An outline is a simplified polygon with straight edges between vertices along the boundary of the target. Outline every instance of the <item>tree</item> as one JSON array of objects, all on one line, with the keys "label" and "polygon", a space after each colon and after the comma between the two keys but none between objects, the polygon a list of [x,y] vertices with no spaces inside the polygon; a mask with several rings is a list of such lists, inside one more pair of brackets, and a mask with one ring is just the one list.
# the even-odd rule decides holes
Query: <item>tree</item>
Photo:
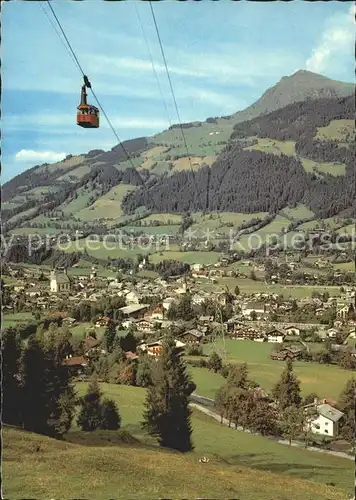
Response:
[{"label": "tree", "polygon": [[286,367],[282,373],[279,381],[276,385],[273,391],[273,395],[278,401],[282,410],[283,410],[289,406],[299,406],[301,402],[300,389],[300,383],[293,371],[293,363],[289,358],[286,363]]},{"label": "tree", "polygon": [[339,402],[339,409],[345,414],[343,418],[340,423],[340,431],[342,436],[348,441],[355,445],[356,428],[355,417],[356,384],[356,379],[352,378],[353,379],[349,379],[340,397]]},{"label": "tree", "polygon": [[101,424],[102,415],[101,410],[101,400],[102,394],[100,390],[99,386],[96,380],[90,381],[87,391],[87,393],[81,398],[80,403],[81,408],[78,416],[77,423],[83,431],[93,431],[98,428]]},{"label": "tree", "polygon": [[104,344],[106,348],[106,350],[110,353],[112,352],[116,335],[116,328],[115,324],[111,319],[108,323],[104,333]]},{"label": "tree", "polygon": [[104,400],[101,406],[101,421],[100,428],[104,430],[118,430],[121,425],[121,417],[115,401],[111,399],[104,399]]},{"label": "tree", "polygon": [[192,305],[192,302],[190,294],[183,294],[177,306],[177,317],[186,321],[188,321],[194,318],[194,313]]},{"label": "tree", "polygon": [[257,319],[257,314],[255,310],[253,310],[252,312],[251,310],[250,317],[251,321],[256,321]]},{"label": "tree", "polygon": [[136,385],[143,387],[148,387],[151,383],[152,382],[151,377],[151,364],[147,356],[142,356],[142,357],[139,361],[137,369],[136,380]]},{"label": "tree", "polygon": [[291,445],[292,440],[296,438],[300,433],[303,429],[303,410],[294,406],[290,406],[285,408],[282,415],[281,426],[282,432],[284,437],[289,440],[289,445]]},{"label": "tree", "polygon": [[267,401],[260,400],[256,399],[255,404],[253,410],[249,413],[250,419],[249,425],[252,430],[259,433],[263,435],[274,435],[278,434],[278,421],[276,411],[271,407]]},{"label": "tree", "polygon": [[231,386],[238,388],[244,389],[248,389],[249,384],[248,381],[248,368],[246,363],[241,364],[243,365],[237,366],[233,366],[230,368],[227,380],[228,385]]},{"label": "tree", "polygon": [[214,371],[214,373],[218,373],[221,370],[222,366],[222,360],[220,356],[214,351],[211,355],[208,361],[207,365],[209,369]]},{"label": "tree", "polygon": [[234,291],[235,296],[238,296],[240,294],[240,290],[238,286],[236,284]]},{"label": "tree", "polygon": [[314,391],[306,396],[305,397],[303,401],[303,406],[314,403],[315,400],[319,400],[319,397]]},{"label": "tree", "polygon": [[124,350],[122,351],[129,352],[127,351],[135,352],[136,350],[137,344],[137,340],[134,335],[130,330],[125,337],[121,337],[120,340],[120,347]]},{"label": "tree", "polygon": [[195,388],[188,375],[184,361],[181,358],[182,350],[176,347],[174,338],[170,333],[163,343],[163,351],[160,357],[153,367],[152,372],[152,385],[149,386],[147,393],[146,406],[142,426],[152,435],[158,437],[161,446],[175,449],[182,452],[186,452],[192,450],[193,446],[191,438],[192,431],[190,419],[191,413],[189,406],[189,397]]},{"label": "tree", "polygon": [[40,343],[33,335],[28,339],[28,343],[22,354],[20,365],[21,395],[21,412],[24,429],[42,434],[47,434],[47,424],[48,412],[46,408],[46,383],[44,375],[45,371],[45,357]]},{"label": "tree", "polygon": [[69,429],[73,417],[75,393],[66,367],[62,367],[62,361],[53,345],[42,345],[35,336],[31,336],[21,358],[19,374],[21,382],[21,410],[24,429],[58,438]]},{"label": "tree", "polygon": [[214,406],[218,412],[220,416],[221,420],[221,424],[223,421],[223,417],[225,416],[226,412],[227,390],[228,388],[226,384],[222,386],[221,386],[216,393],[214,401]]},{"label": "tree", "polygon": [[2,335],[1,349],[2,353],[2,365],[1,376],[2,398],[1,403],[2,409],[2,421],[7,424],[15,425],[19,425],[21,420],[20,415],[20,388],[18,378],[18,374],[21,352],[21,344],[17,334],[16,330],[12,328],[7,328]]}]

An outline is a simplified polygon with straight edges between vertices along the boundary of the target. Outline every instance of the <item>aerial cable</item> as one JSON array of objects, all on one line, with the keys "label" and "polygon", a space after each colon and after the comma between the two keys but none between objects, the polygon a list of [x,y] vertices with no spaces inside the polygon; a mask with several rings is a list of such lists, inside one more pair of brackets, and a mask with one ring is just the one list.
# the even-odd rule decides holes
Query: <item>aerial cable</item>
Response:
[{"label": "aerial cable", "polygon": [[169,125],[171,128],[172,124],[169,113],[168,109],[163,93],[155,66],[151,51],[149,45],[142,23],[136,3],[134,1],[134,4],[138,20],[141,30],[146,46],[150,60],[153,72],[154,73],[157,84],[165,110],[168,120]]},{"label": "aerial cable", "polygon": [[172,83],[171,78],[169,72],[168,66],[164,51],[163,46],[158,27],[151,0],[149,2],[152,16],[154,23],[157,36],[163,60],[173,99],[177,115],[182,136],[185,148],[187,152],[191,171],[193,175],[193,178],[197,193],[197,195],[200,191],[198,188],[196,181],[194,170],[192,166],[191,159],[186,139],[181,121],[180,115]]},{"label": "aerial cable", "polygon": [[48,20],[52,26],[69,55],[72,59],[75,65],[76,63],[77,65],[75,58],[74,58],[72,53],[68,48],[67,44],[64,41],[56,26],[53,22],[51,18],[47,12],[41,0],[38,3],[46,16]]},{"label": "aerial cable", "polygon": [[[125,154],[127,158],[127,160],[131,163],[132,167],[138,175],[142,185],[145,186],[145,184],[138,170],[135,166],[128,152],[113,126],[109,118],[92,88],[91,84],[88,85],[93,95],[93,96],[107,121],[109,126],[118,142]],[[69,41],[59,20],[49,0],[46,0],[49,7],[67,43],[74,60],[80,71],[83,76],[84,80],[87,84],[89,82]],[[152,199],[153,203],[157,211],[160,212],[153,198]]]}]

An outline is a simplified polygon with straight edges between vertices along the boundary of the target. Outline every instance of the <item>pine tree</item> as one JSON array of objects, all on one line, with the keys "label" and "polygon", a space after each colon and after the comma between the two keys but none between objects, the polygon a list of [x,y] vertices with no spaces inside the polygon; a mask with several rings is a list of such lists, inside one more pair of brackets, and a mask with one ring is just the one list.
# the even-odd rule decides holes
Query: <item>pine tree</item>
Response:
[{"label": "pine tree", "polygon": [[114,400],[110,399],[104,399],[104,400],[101,406],[101,421],[100,428],[104,430],[118,430],[121,425],[121,418],[116,404]]},{"label": "pine tree", "polygon": [[154,365],[151,373],[152,379],[152,385],[150,385],[147,392],[146,407],[144,414],[143,426],[150,434],[158,437],[161,446],[175,449],[182,452],[186,452],[193,449],[191,438],[192,431],[190,419],[191,413],[189,406],[189,397],[195,388],[189,378],[184,362],[181,358],[182,350],[176,347],[174,337],[170,334],[166,339],[163,345],[163,351],[158,361]]},{"label": "pine tree", "polygon": [[46,363],[45,356],[40,343],[34,336],[31,336],[26,347],[23,352],[20,363],[21,397],[21,410],[23,426],[27,430],[38,433],[47,434],[47,421],[48,415],[46,377],[45,379]]},{"label": "pine tree", "polygon": [[147,356],[143,356],[139,361],[137,369],[136,380],[136,385],[143,387],[148,387],[151,383],[151,364]]},{"label": "pine tree", "polygon": [[116,328],[115,324],[111,319],[108,324],[104,333],[104,344],[108,352],[111,353],[113,349],[116,336]]},{"label": "pine tree", "polygon": [[301,402],[300,389],[300,383],[293,371],[293,364],[291,360],[287,360],[286,367],[282,373],[279,381],[276,385],[273,391],[273,395],[278,401],[282,410],[283,410],[289,406],[299,406]]},{"label": "pine tree", "polygon": [[1,361],[2,367],[1,374],[2,400],[1,398],[2,416],[2,422],[13,425],[19,425],[21,421],[20,410],[21,410],[20,403],[20,389],[18,375],[21,352],[21,344],[16,332],[13,328],[8,328],[2,336],[1,347]]},{"label": "pine tree", "polygon": [[356,437],[355,439],[356,433],[355,401],[356,399],[356,379],[353,378],[348,381],[340,397],[339,403],[339,407],[341,411],[345,414],[341,421],[340,430],[343,437],[347,440],[355,445]]},{"label": "pine tree", "polygon": [[87,392],[84,397],[81,398],[80,402],[81,408],[78,416],[77,423],[83,431],[93,431],[98,428],[101,424],[102,419],[101,406],[101,400],[102,394],[100,390],[99,386],[96,380],[92,380],[89,384]]}]

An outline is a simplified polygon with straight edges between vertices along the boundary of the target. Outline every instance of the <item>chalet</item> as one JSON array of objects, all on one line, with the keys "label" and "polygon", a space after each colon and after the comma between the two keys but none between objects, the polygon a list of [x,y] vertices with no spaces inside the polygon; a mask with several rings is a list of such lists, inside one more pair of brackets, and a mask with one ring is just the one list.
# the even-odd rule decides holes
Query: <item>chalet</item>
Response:
[{"label": "chalet", "polygon": [[100,327],[105,327],[109,324],[110,320],[111,319],[107,316],[102,316],[96,321],[95,326],[99,328]]},{"label": "chalet", "polygon": [[300,336],[300,329],[294,326],[289,326],[285,328],[284,329],[285,333],[290,336]]},{"label": "chalet", "polygon": [[75,356],[69,355],[63,360],[62,365],[63,366],[67,367],[71,374],[74,375],[79,375],[83,373],[88,364],[86,359],[82,356]]},{"label": "chalet", "polygon": [[203,267],[205,267],[201,264],[199,264],[195,263],[197,264],[192,264],[191,266],[191,270],[194,271],[199,271],[203,270]]},{"label": "chalet", "polygon": [[185,343],[190,345],[195,344],[200,344],[204,337],[203,333],[195,329],[191,329],[182,334],[180,337]]},{"label": "chalet", "polygon": [[134,321],[133,322],[139,332],[151,332],[154,330],[154,326],[153,322],[143,318],[142,319],[138,319]]},{"label": "chalet", "polygon": [[59,274],[54,270],[52,270],[50,276],[50,291],[53,293],[58,293],[69,292],[70,290],[70,281],[65,269],[64,273]]},{"label": "chalet", "polygon": [[305,349],[294,346],[290,346],[292,347],[287,347],[279,350],[277,351],[272,351],[270,354],[270,358],[274,360],[277,360],[284,361],[288,359],[294,360],[300,358],[304,350]]},{"label": "chalet", "polygon": [[280,330],[274,328],[266,332],[267,341],[271,343],[281,343],[284,341],[286,334]]},{"label": "chalet", "polygon": [[349,305],[346,305],[337,310],[336,315],[337,319],[338,319],[342,321],[346,321],[348,319],[349,311]]},{"label": "chalet", "polygon": [[338,330],[334,328],[331,328],[326,331],[326,336],[329,338],[335,338],[338,332]]},{"label": "chalet", "polygon": [[261,317],[266,311],[265,305],[262,303],[247,303],[242,306],[242,315],[245,317],[251,317],[251,315],[254,311],[256,313],[257,317]]},{"label": "chalet", "polygon": [[152,310],[151,317],[152,320],[163,320],[164,318],[164,310],[163,306],[158,306]]},{"label": "chalet", "polygon": [[158,342],[151,343],[146,345],[147,354],[150,356],[156,357],[162,354],[163,348],[162,344],[159,340]]},{"label": "chalet", "polygon": [[91,336],[89,336],[84,339],[84,352],[86,356],[90,356],[96,352],[101,352],[101,341]]},{"label": "chalet", "polygon": [[235,328],[231,335],[231,338],[235,340],[250,340],[263,342],[265,339],[263,332],[254,328],[251,328],[243,327],[241,328]]},{"label": "chalet", "polygon": [[[344,415],[344,413],[331,406],[328,404],[320,404],[315,406],[315,413],[310,419],[307,425],[310,429],[312,433],[325,436],[336,437],[339,433],[339,423]],[[308,405],[309,408],[312,405]]]}]

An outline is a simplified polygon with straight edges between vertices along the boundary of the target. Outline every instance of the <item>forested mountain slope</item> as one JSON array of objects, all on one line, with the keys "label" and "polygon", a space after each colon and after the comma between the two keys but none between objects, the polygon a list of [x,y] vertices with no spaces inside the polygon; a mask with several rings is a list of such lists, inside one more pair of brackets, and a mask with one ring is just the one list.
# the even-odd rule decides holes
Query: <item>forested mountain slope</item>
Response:
[{"label": "forested mountain slope", "polygon": [[[324,141],[316,138],[318,130],[337,120],[351,121],[354,117],[355,109],[354,97],[350,96],[345,98],[331,98],[292,104],[264,116],[235,125],[231,140],[211,168],[205,167],[194,174],[190,171],[181,172],[154,182],[127,195],[123,203],[124,209],[129,213],[135,210],[142,205],[151,210],[157,207],[162,211],[174,212],[212,210],[243,212],[266,211],[275,212],[288,205],[294,205],[300,201],[310,207],[319,217],[328,217],[348,208],[355,210],[356,184],[354,159],[355,155],[355,147],[352,136],[349,131],[339,140]],[[291,140],[294,144],[294,152],[288,155],[282,153],[278,155],[249,149],[251,145],[257,146],[260,138],[268,138],[280,141]],[[301,157],[321,162],[337,162],[345,165],[345,176],[335,176],[331,173],[308,172]]]},{"label": "forested mountain slope", "polygon": [[189,151],[184,147],[182,133],[177,125],[150,138],[143,137],[123,142],[128,155],[119,144],[109,151],[93,150],[78,156],[69,155],[61,162],[36,166],[18,175],[2,187],[2,218],[9,230],[30,223],[34,227],[60,222],[73,228],[89,223],[106,220],[116,221],[124,213],[131,214],[145,208],[155,211],[217,210],[274,211],[288,204],[303,201],[321,216],[350,208],[353,195],[354,114],[353,84],[339,82],[305,71],[299,71],[293,75],[283,78],[250,107],[231,116],[184,124],[184,133]]}]

